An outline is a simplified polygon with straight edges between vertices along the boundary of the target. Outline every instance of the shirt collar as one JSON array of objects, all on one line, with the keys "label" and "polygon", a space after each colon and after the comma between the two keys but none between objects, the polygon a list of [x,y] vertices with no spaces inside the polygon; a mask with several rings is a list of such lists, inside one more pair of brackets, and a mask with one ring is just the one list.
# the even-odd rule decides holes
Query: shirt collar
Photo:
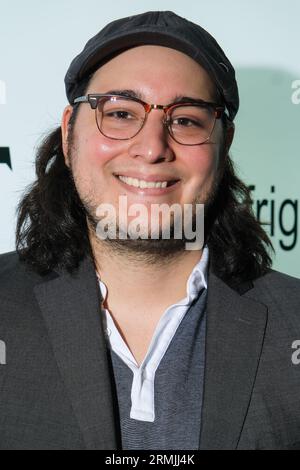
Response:
[{"label": "shirt collar", "polygon": [[209,258],[209,250],[207,246],[206,245],[203,249],[202,255],[200,260],[199,261],[195,266],[192,271],[187,282],[187,289],[189,287],[188,286],[195,287],[200,283],[203,288],[207,289],[208,266]]},{"label": "shirt collar", "polygon": [[[197,296],[202,289],[207,289],[208,266],[209,262],[209,250],[207,246],[204,246],[201,258],[197,264],[194,267],[188,279],[186,287],[187,294],[186,298],[181,301],[184,303],[191,303]],[[101,279],[98,273],[96,273],[98,278],[103,301],[105,301],[107,294],[107,287]]]}]

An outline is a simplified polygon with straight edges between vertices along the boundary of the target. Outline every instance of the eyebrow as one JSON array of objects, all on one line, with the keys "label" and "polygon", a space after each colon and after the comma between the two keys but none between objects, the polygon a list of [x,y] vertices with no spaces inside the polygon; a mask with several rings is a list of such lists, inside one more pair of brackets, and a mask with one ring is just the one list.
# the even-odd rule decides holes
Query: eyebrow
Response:
[{"label": "eyebrow", "polygon": [[143,100],[143,95],[137,91],[135,90],[125,89],[121,89],[123,90],[110,90],[104,93],[106,94],[121,95],[121,96],[130,97],[138,99]]},{"label": "eyebrow", "polygon": [[[141,101],[145,101],[144,97],[140,92],[136,90],[127,89],[124,89],[120,90],[110,90],[104,93],[107,94],[118,95],[127,97],[131,98],[135,98],[141,100]],[[202,98],[196,98],[187,96],[179,95],[175,95],[173,99],[167,104],[174,104],[181,103],[192,102],[207,101]]]}]

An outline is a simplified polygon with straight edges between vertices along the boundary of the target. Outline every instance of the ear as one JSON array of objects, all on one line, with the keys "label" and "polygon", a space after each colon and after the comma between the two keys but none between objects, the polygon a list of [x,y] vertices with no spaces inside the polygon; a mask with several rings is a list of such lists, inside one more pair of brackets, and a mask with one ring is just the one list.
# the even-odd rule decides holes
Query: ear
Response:
[{"label": "ear", "polygon": [[235,131],[235,127],[234,123],[229,121],[227,125],[225,141],[225,146],[226,152],[227,154],[231,146],[234,136]]},{"label": "ear", "polygon": [[73,107],[69,105],[64,109],[64,110],[61,123],[62,143],[63,152],[65,160],[65,163],[69,168],[70,164],[68,154],[69,147],[68,143],[69,131],[69,122],[73,112]]}]

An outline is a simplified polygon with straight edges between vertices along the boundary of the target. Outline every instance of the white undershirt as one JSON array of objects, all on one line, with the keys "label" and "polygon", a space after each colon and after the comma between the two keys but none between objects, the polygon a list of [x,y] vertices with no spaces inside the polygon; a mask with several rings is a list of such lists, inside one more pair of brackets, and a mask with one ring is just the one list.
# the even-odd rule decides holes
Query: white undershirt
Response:
[{"label": "white undershirt", "polygon": [[[194,267],[187,281],[186,290],[187,294],[185,298],[167,308],[157,325],[146,355],[140,366],[137,363],[134,357],[119,332],[109,311],[102,307],[102,312],[105,316],[106,322],[106,332],[109,344],[111,348],[133,372],[133,379],[131,391],[131,405],[130,418],[143,421],[153,422],[155,418],[154,393],[154,384],[155,374],[158,367],[181,322],[193,301],[198,295],[203,288],[207,289],[207,273],[209,254],[208,248],[204,247],[201,259]],[[107,287],[98,276],[102,297],[104,302],[107,296]]]}]

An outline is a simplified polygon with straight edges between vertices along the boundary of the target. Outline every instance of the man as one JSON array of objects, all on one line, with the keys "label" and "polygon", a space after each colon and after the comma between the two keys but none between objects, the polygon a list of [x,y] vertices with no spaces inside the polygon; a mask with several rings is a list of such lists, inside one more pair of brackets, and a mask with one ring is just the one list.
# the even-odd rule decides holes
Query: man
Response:
[{"label": "man", "polygon": [[[6,364],[1,369],[0,448],[7,449],[258,449],[300,448],[300,379],[296,345],[300,335],[299,308],[300,304],[299,281],[271,270],[270,240],[252,214],[249,190],[237,177],[228,153],[234,134],[233,121],[239,106],[238,91],[233,67],[216,41],[200,27],[170,12],[149,12],[113,22],[93,37],[71,64],[65,79],[69,104],[64,111],[61,127],[50,134],[39,149],[36,163],[37,179],[19,204],[17,232],[17,253],[1,255],[1,337],[6,347]],[[201,230],[198,217],[204,204],[204,243],[190,247],[186,228]],[[151,211],[155,205],[181,209],[169,213],[169,219]],[[179,237],[175,235],[185,207],[192,207],[190,217],[186,216]],[[136,224],[134,208],[137,203],[143,209]],[[149,231],[153,224],[156,228],[154,235]]]}]

